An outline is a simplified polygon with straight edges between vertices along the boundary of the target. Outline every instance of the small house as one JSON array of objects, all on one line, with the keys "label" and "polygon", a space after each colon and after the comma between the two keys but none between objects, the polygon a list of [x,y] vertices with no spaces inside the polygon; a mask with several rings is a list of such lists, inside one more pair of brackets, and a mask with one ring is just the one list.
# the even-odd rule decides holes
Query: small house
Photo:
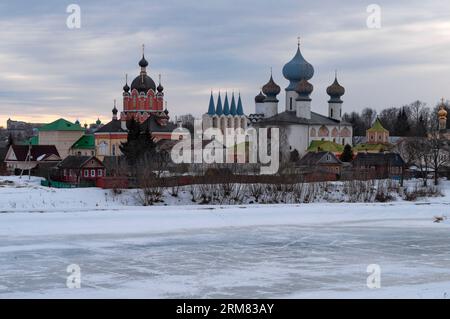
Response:
[{"label": "small house", "polygon": [[382,152],[380,153],[358,153],[353,161],[351,162],[354,170],[359,176],[366,175],[366,178],[400,178],[404,173],[405,167],[405,163],[400,154],[396,153],[388,153]]},{"label": "small house", "polygon": [[337,157],[334,153],[327,151],[321,151],[317,152],[309,152],[304,155],[297,164],[297,165],[305,171],[315,172],[319,171],[325,173],[340,175],[343,164]]},{"label": "small house", "polygon": [[92,182],[93,184],[100,178],[104,177],[106,174],[106,170],[104,165],[99,159],[94,156],[74,156],[72,155],[65,158],[62,162],[58,164],[58,175],[56,178],[60,181],[70,183],[74,183],[78,184],[84,182]]},{"label": "small house", "polygon": [[20,170],[29,170],[34,169],[43,164],[55,165],[61,161],[61,158],[55,146],[53,145],[11,145],[8,150],[5,157],[5,161],[8,169],[13,171]]}]

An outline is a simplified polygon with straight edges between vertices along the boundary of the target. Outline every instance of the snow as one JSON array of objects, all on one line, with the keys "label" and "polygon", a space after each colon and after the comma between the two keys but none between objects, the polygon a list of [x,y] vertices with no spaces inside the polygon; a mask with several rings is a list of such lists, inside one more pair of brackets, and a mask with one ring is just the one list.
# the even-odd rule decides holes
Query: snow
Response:
[{"label": "snow", "polygon": [[[443,182],[444,196],[415,202],[398,201],[387,203],[323,203],[280,205],[177,205],[140,207],[132,189],[114,197],[109,191],[94,188],[84,189],[50,189],[39,186],[40,178],[0,177],[0,298],[246,298],[446,298],[450,290],[450,222],[434,223],[434,216],[448,215],[450,200],[450,182]],[[81,267],[81,289],[66,288],[67,265],[76,264]],[[378,264],[381,268],[381,289],[369,289],[366,285],[368,264]]]}]

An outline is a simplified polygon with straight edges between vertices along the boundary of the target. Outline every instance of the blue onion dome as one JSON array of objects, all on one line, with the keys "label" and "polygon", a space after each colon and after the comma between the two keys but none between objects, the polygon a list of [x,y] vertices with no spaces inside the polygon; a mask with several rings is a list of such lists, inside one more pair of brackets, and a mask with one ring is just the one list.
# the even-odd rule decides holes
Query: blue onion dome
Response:
[{"label": "blue onion dome", "polygon": [[296,91],[299,95],[308,96],[312,93],[314,88],[312,84],[306,80],[304,79],[302,79],[298,84],[296,87]]},{"label": "blue onion dome", "polygon": [[343,96],[345,93],[345,88],[338,83],[337,76],[336,75],[334,82],[328,87],[326,91],[327,93],[330,97],[330,101],[335,101],[339,102],[342,95]]},{"label": "blue onion dome", "polygon": [[294,57],[284,66],[282,71],[283,75],[286,79],[290,81],[290,84],[286,90],[295,90],[295,84],[303,79],[309,80],[313,77],[314,73],[314,69],[312,65],[308,62],[305,59],[302,55],[300,49],[300,45],[298,45],[297,51]]},{"label": "blue onion dome", "polygon": [[279,86],[274,82],[272,75],[271,76],[269,82],[263,86],[262,91],[267,97],[274,97],[279,94],[281,90]]},{"label": "blue onion dome", "polygon": [[263,103],[266,97],[262,92],[261,90],[260,93],[256,96],[255,97],[255,103]]}]

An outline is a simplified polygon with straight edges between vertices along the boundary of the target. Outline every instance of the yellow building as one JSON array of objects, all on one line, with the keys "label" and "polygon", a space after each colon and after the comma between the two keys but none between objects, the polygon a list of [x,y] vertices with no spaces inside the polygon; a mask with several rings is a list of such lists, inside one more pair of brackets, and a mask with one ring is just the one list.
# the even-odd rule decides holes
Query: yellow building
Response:
[{"label": "yellow building", "polygon": [[73,123],[61,118],[49,124],[42,126],[39,130],[39,145],[54,145],[59,153],[60,157],[64,159],[66,157],[70,154],[70,150],[73,144],[81,138],[84,134],[85,130],[78,124]]}]

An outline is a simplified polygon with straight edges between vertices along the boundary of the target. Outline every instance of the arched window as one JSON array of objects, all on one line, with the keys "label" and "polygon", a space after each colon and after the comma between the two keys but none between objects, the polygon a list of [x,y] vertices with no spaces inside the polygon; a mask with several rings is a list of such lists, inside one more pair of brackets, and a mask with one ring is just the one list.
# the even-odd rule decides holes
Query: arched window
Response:
[{"label": "arched window", "polygon": [[311,128],[310,132],[310,136],[312,137],[316,137],[316,133],[317,135],[315,128]]},{"label": "arched window", "polygon": [[321,126],[318,132],[318,136],[321,137],[328,137],[329,135],[329,131],[327,127],[323,125],[324,126]]},{"label": "arched window", "polygon": [[293,99],[294,98],[290,97],[290,106],[289,107],[292,112],[293,106]]},{"label": "arched window", "polygon": [[350,130],[346,127],[344,127],[341,131],[341,132],[340,136],[343,137],[350,137],[351,135],[351,134]]},{"label": "arched window", "polygon": [[330,109],[330,117],[333,118],[333,109]]},{"label": "arched window", "polygon": [[338,129],[337,128],[333,128],[332,133],[331,132],[332,137],[338,137],[339,135]]}]

